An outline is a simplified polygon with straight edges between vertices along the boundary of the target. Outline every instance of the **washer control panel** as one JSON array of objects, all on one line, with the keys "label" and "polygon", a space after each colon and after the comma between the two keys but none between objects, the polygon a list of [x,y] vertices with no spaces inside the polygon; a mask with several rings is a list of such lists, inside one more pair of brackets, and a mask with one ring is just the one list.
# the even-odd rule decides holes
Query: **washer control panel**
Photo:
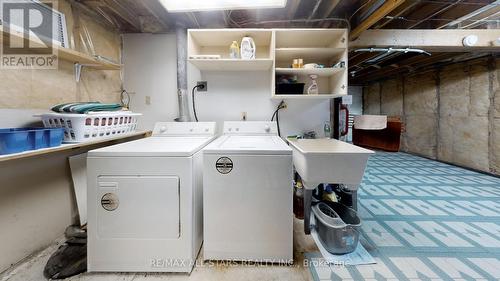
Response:
[{"label": "washer control panel", "polygon": [[216,126],[216,122],[156,122],[153,132],[153,136],[165,136],[188,135],[215,135]]},{"label": "washer control panel", "polygon": [[225,121],[224,125],[223,133],[226,134],[239,135],[237,134],[246,135],[277,135],[277,126],[275,122],[267,121]]}]

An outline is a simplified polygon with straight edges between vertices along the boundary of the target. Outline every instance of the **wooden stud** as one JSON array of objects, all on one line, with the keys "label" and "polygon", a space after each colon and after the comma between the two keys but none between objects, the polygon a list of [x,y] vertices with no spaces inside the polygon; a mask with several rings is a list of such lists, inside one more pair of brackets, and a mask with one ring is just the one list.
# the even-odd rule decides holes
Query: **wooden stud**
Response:
[{"label": "wooden stud", "polygon": [[356,39],[359,35],[365,31],[400,5],[406,1],[404,0],[388,0],[378,9],[356,27],[350,34],[350,40]]}]

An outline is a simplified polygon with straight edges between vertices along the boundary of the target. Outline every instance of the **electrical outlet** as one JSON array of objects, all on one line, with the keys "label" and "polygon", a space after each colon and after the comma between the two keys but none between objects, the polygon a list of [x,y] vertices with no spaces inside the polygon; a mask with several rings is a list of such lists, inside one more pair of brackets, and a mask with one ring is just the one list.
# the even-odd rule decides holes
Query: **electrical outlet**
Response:
[{"label": "electrical outlet", "polygon": [[197,89],[198,92],[203,92],[207,91],[208,84],[207,81],[198,81],[197,84],[197,86],[199,86]]},{"label": "electrical outlet", "polygon": [[145,96],[145,103],[146,105],[150,105],[151,103],[151,97],[149,96]]},{"label": "electrical outlet", "polygon": [[247,119],[247,112],[242,112],[241,115],[241,119],[242,121],[246,121]]}]

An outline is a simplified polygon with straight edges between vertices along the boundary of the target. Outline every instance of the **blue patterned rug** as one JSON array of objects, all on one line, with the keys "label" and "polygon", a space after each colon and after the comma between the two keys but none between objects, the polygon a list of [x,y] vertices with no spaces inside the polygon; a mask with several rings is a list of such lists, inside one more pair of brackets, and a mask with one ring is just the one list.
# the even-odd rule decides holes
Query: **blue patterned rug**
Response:
[{"label": "blue patterned rug", "polygon": [[363,232],[362,243],[378,262],[374,265],[352,266],[328,266],[321,262],[320,253],[305,254],[311,264],[311,273],[315,280],[500,280],[500,179],[454,166],[403,153],[377,152],[369,161],[359,192],[359,214],[363,222]]}]

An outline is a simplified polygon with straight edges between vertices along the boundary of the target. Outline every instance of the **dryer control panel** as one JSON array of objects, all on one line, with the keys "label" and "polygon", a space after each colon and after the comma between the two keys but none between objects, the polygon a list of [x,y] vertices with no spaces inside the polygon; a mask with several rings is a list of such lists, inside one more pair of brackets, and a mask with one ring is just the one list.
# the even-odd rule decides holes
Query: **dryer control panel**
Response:
[{"label": "dryer control panel", "polygon": [[153,136],[183,136],[190,135],[211,136],[215,135],[216,131],[216,122],[156,122],[153,132]]},{"label": "dryer control panel", "polygon": [[236,135],[277,135],[277,126],[275,122],[269,121],[225,121],[224,124],[223,134]]}]

